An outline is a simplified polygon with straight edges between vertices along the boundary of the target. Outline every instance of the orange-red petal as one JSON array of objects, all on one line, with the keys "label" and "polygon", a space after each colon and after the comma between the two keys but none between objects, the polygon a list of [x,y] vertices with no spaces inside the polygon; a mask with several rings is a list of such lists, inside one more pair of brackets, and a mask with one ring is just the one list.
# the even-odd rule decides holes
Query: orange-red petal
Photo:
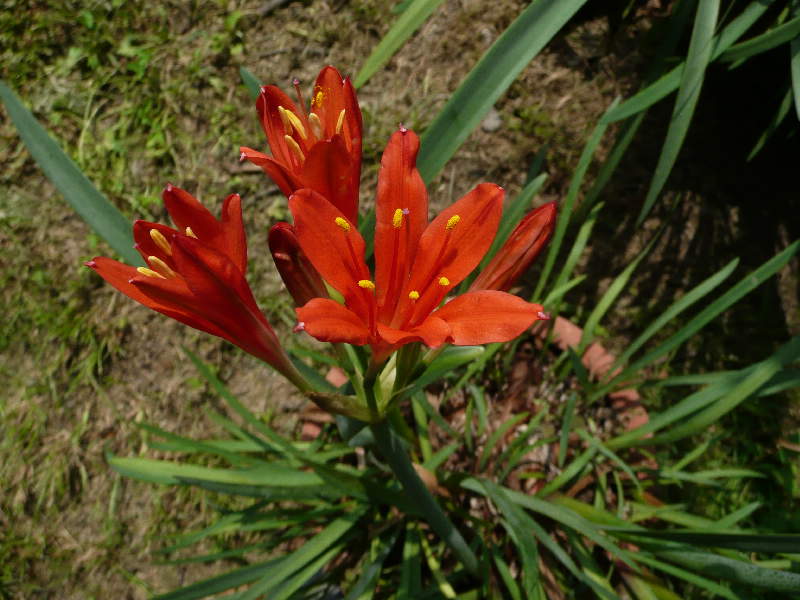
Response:
[{"label": "orange-red petal", "polygon": [[382,310],[381,314],[387,318],[394,312],[399,296],[407,281],[415,256],[419,240],[427,224],[428,201],[426,188],[416,167],[416,159],[419,148],[419,137],[403,127],[392,135],[383,154],[378,180],[376,207],[375,250],[375,272],[377,301]]},{"label": "orange-red petal", "polygon": [[341,211],[346,218],[353,223],[357,223],[358,217],[358,188],[352,186],[351,171],[352,167],[351,160],[341,136],[336,135],[332,139],[318,142],[311,149],[303,165],[301,177],[303,186],[311,189],[325,197],[328,201]]},{"label": "orange-red petal", "polygon": [[300,329],[304,330],[316,339],[327,342],[344,342],[359,345],[367,344],[370,340],[370,332],[368,327],[360,317],[344,306],[330,299],[318,298],[312,300],[302,307],[296,309]]},{"label": "orange-red petal", "polygon": [[400,330],[391,328],[381,324],[378,325],[378,331],[382,339],[393,345],[402,345],[417,341],[423,342],[430,347],[437,347],[444,343],[451,335],[451,328],[444,320],[432,315],[427,318],[419,325],[408,330]]},{"label": "orange-red petal", "polygon": [[240,147],[241,157],[245,158],[262,169],[280,189],[282,193],[288,197],[295,191],[303,187],[300,177],[291,170],[273,158],[267,155],[247,147]]},{"label": "orange-red petal", "polygon": [[277,161],[285,165],[292,165],[292,155],[284,138],[286,134],[279,112],[279,106],[294,113],[302,120],[303,113],[298,110],[294,102],[282,91],[276,85],[262,86],[256,105],[257,112],[269,144],[270,150]]},{"label": "orange-red petal", "polygon": [[456,345],[479,345],[489,343],[509,341],[520,335],[536,321],[542,318],[542,305],[529,303],[514,295],[498,291],[484,290],[464,294],[455,298],[433,313],[430,317],[437,317],[447,323],[451,330],[449,341]]}]

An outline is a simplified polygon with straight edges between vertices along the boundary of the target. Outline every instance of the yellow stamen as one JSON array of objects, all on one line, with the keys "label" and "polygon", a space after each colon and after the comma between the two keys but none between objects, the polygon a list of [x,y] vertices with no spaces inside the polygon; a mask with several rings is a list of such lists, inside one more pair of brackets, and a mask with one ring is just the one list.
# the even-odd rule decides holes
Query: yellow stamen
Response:
[{"label": "yellow stamen", "polygon": [[403,221],[403,213],[402,209],[397,208],[393,214],[392,223],[394,228],[401,228]]},{"label": "yellow stamen", "polygon": [[318,116],[313,111],[308,115],[308,119],[313,133],[319,139],[323,138],[324,134],[322,124]]},{"label": "yellow stamen", "polygon": [[335,221],[335,224],[345,231],[348,234],[351,228],[350,225],[347,220],[341,217],[336,217],[334,221]]},{"label": "yellow stamen", "polygon": [[141,274],[149,277],[166,279],[166,277],[151,269],[144,267],[137,267],[136,271]]},{"label": "yellow stamen", "polygon": [[198,236],[193,232],[192,228],[187,226],[185,230],[185,235],[189,237],[191,237],[198,240]]},{"label": "yellow stamen", "polygon": [[345,109],[342,109],[338,117],[336,128],[336,134],[340,134],[341,133],[345,115]]},{"label": "yellow stamen", "polygon": [[151,238],[156,245],[164,252],[169,256],[173,254],[170,245],[164,235],[158,230],[153,228],[149,232]]},{"label": "yellow stamen", "polygon": [[444,287],[450,285],[450,280],[446,277],[443,276],[439,278],[438,283],[439,285]]},{"label": "yellow stamen", "polygon": [[286,117],[290,121],[292,126],[296,129],[301,138],[305,140],[307,137],[305,129],[299,117],[293,112],[288,110],[283,110]]},{"label": "yellow stamen", "polygon": [[408,297],[409,299],[414,300],[418,300],[420,296],[419,292],[415,290],[413,290],[409,292]]},{"label": "yellow stamen", "polygon": [[362,289],[374,290],[375,286],[373,282],[369,280],[359,280],[358,283],[359,287],[364,288]]},{"label": "yellow stamen", "polygon": [[324,96],[323,92],[321,90],[316,93],[312,102],[312,106],[316,107],[320,107],[322,104]]},{"label": "yellow stamen", "polygon": [[283,125],[286,134],[291,135],[293,131],[291,123],[287,115],[287,111],[284,107],[280,106],[278,108],[279,115]]},{"label": "yellow stamen", "polygon": [[285,135],[284,138],[291,151],[292,151],[301,163],[304,162],[305,158],[303,153],[300,147],[296,141],[289,135]]},{"label": "yellow stamen", "polygon": [[155,256],[149,256],[147,260],[151,267],[153,267],[153,270],[165,278],[172,278],[177,275],[164,261],[159,258]]},{"label": "yellow stamen", "polygon": [[460,216],[456,214],[449,218],[446,224],[446,230],[451,230],[460,222],[461,218]]}]

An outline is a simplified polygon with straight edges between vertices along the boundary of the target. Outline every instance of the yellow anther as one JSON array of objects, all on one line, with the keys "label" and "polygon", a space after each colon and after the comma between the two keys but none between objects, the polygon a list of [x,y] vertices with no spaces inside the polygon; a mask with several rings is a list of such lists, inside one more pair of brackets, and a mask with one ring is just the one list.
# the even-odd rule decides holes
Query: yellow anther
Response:
[{"label": "yellow anther", "polygon": [[287,115],[288,111],[282,106],[278,106],[278,110],[279,114],[281,120],[286,134],[291,135],[293,131],[291,123]]},{"label": "yellow anther", "polygon": [[170,256],[172,255],[172,251],[170,245],[164,235],[158,230],[153,228],[154,229],[150,229],[149,234],[154,243],[165,253]]},{"label": "yellow anther", "polygon": [[157,272],[151,269],[144,267],[137,267],[137,272],[148,277],[158,278],[167,279]]},{"label": "yellow anther", "polygon": [[342,130],[345,114],[345,109],[342,109],[338,117],[336,128],[336,131],[335,129],[336,134],[340,134]]},{"label": "yellow anther", "polygon": [[155,256],[149,256],[147,260],[150,265],[154,271],[161,275],[165,278],[172,278],[177,275],[164,261],[159,258]]},{"label": "yellow anther", "polygon": [[296,129],[301,138],[305,140],[307,137],[305,129],[299,117],[293,112],[288,110],[284,110],[284,114],[286,118],[290,121],[292,126]]},{"label": "yellow anther", "polygon": [[367,279],[363,280],[359,280],[358,283],[359,287],[360,287],[364,289],[373,290],[375,289],[375,284],[370,280],[365,280]]},{"label": "yellow anther", "polygon": [[312,131],[317,138],[320,139],[324,137],[324,133],[321,121],[320,120],[316,113],[312,112],[308,114],[308,118]]},{"label": "yellow anther", "polygon": [[185,230],[185,235],[192,238],[197,239],[198,239],[198,236],[193,232],[192,228],[187,226]]},{"label": "yellow anther", "polygon": [[444,287],[450,285],[450,280],[446,277],[443,276],[439,278],[438,283],[439,285]]},{"label": "yellow anther", "polygon": [[350,225],[347,220],[341,217],[336,217],[334,221],[335,221],[335,224],[345,231],[347,234],[351,229]]},{"label": "yellow anther", "polygon": [[446,230],[451,230],[460,222],[461,218],[460,216],[456,214],[449,218],[446,224]]},{"label": "yellow anther", "polygon": [[393,214],[392,223],[394,228],[401,228],[403,221],[403,213],[402,209],[397,208]]},{"label": "yellow anther", "polygon": [[301,163],[305,161],[305,157],[300,147],[296,141],[289,135],[285,135],[284,138],[287,144],[287,145]]},{"label": "yellow anther", "polygon": [[408,297],[410,300],[418,300],[420,296],[419,292],[415,290],[413,290],[409,292]]},{"label": "yellow anther", "polygon": [[324,96],[323,92],[320,89],[315,95],[313,100],[312,102],[312,106],[316,107],[320,107],[322,104]]}]

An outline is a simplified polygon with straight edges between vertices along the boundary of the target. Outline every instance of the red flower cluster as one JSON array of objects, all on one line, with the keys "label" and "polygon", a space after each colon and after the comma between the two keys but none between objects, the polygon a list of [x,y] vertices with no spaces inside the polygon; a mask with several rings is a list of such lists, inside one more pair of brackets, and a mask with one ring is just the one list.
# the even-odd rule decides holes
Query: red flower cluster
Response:
[{"label": "red flower cluster", "polygon": [[[376,203],[374,278],[365,260],[365,241],[357,230],[362,121],[352,84],[332,67],[325,67],[317,78],[308,112],[297,85],[298,105],[275,86],[263,87],[256,106],[273,156],[243,147],[241,156],[261,166],[288,198],[295,226],[280,222],[270,230],[269,246],[280,273],[296,303],[299,327],[320,340],[373,346],[373,362],[384,359],[399,346],[417,341],[433,347],[446,343],[469,345],[508,341],[521,334],[536,320],[547,318],[540,306],[506,293],[542,249],[554,228],[555,204],[546,205],[528,215],[467,292],[444,303],[448,295],[482,261],[496,233],[502,211],[503,189],[493,184],[481,184],[429,222],[427,192],[415,164],[420,142],[414,133],[401,127],[390,139],[381,162]],[[136,246],[148,266],[135,268],[101,256],[87,263],[117,289],[145,305],[193,327],[227,339],[270,364],[304,390],[306,385],[280,346],[274,332],[258,308],[245,278],[247,254],[239,195],[230,195],[224,202],[220,221],[187,192],[168,185],[162,197],[177,228],[141,221],[134,223]],[[345,299],[343,304],[328,297],[325,281]]]}]

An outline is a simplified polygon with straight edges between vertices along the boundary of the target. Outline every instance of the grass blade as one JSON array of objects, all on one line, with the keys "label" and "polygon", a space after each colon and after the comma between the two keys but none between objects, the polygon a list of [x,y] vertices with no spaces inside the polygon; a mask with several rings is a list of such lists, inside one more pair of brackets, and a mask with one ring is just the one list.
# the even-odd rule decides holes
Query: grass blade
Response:
[{"label": "grass blade", "polygon": [[430,182],[452,156],[521,71],[555,35],[587,0],[536,0],[530,4],[494,43],[467,76],[424,134],[418,160],[418,167],[424,182]]},{"label": "grass blade", "polygon": [[444,0],[413,0],[405,9],[366,60],[354,80],[354,86],[358,88],[364,85],[372,75],[388,62],[394,54],[414,33]]},{"label": "grass blade", "polygon": [[113,205],[106,199],[80,170],[73,160],[67,155],[5,83],[0,80],[0,99],[5,105],[9,115],[31,155],[48,178],[74,209],[111,248],[130,265],[143,265],[142,257],[133,248],[132,226],[129,220]]},{"label": "grass blade", "polygon": [[[650,85],[622,103],[612,111],[608,112],[603,118],[609,122],[618,121],[642,112],[677,89],[680,85],[686,65],[684,61]],[[763,14],[775,0],[753,2],[735,19],[723,29],[721,33],[713,38],[713,48],[711,60],[715,60],[749,29]]]},{"label": "grass blade", "polygon": [[[798,119],[800,119],[800,36],[796,36],[790,43],[790,69],[795,108]],[[795,11],[800,17],[800,6]]]},{"label": "grass blade", "polygon": [[800,15],[787,22],[756,37],[731,47],[720,56],[720,60],[726,62],[738,62],[767,51],[780,45],[788,43],[792,41],[800,35]]},{"label": "grass blade", "polygon": [[713,36],[719,9],[719,0],[705,0],[699,2],[685,67],[669,127],[645,201],[637,220],[637,226],[643,222],[662,190],[676,160],[691,121],[702,86],[706,68],[711,59],[713,44]]}]

